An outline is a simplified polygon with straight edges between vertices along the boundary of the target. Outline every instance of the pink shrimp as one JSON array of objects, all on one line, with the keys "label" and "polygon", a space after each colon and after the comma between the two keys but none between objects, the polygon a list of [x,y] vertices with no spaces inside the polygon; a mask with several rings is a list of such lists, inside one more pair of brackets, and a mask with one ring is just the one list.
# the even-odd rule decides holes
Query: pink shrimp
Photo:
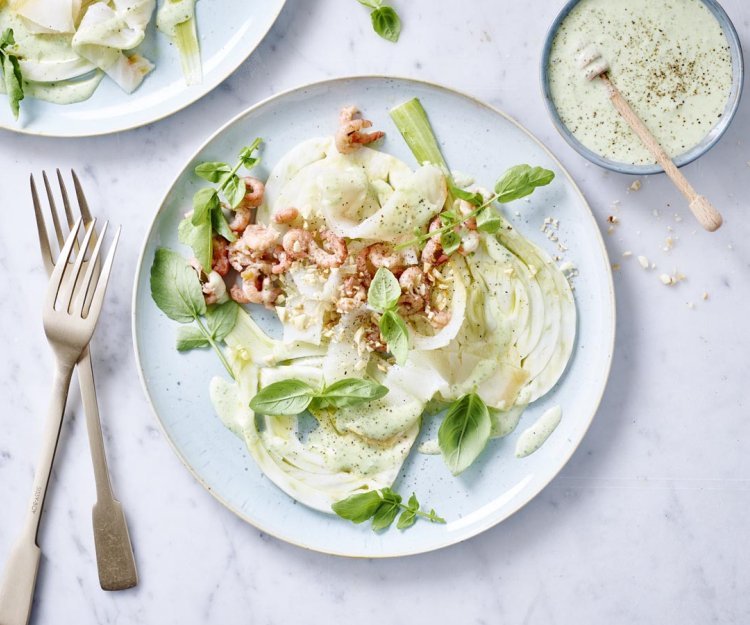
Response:
[{"label": "pink shrimp", "polygon": [[291,259],[295,260],[299,260],[307,257],[310,247],[313,242],[313,237],[311,233],[300,228],[293,228],[286,232],[282,239],[282,246]]},{"label": "pink shrimp", "polygon": [[362,145],[366,145],[383,137],[385,133],[381,131],[369,132],[362,132],[363,130],[372,127],[372,122],[366,119],[356,118],[359,112],[357,108],[352,105],[341,110],[340,115],[340,126],[335,136],[335,142],[337,150],[343,154],[349,154],[359,149]]},{"label": "pink shrimp", "polygon": [[424,273],[419,267],[412,266],[404,270],[398,280],[403,292],[399,302],[412,313],[418,312],[424,309],[429,292]]},{"label": "pink shrimp", "polygon": [[217,272],[222,277],[228,273],[230,265],[229,266],[228,250],[229,242],[221,236],[215,236],[213,239],[212,262],[212,270]]},{"label": "pink shrimp", "polygon": [[264,198],[265,186],[263,182],[256,178],[247,176],[243,178],[246,186],[246,193],[242,203],[246,208],[258,208],[262,203]]},{"label": "pink shrimp", "polygon": [[241,283],[232,287],[230,291],[231,298],[239,303],[245,304],[250,303],[259,304],[263,304],[268,308],[272,308],[274,303],[281,293],[280,289],[274,287],[270,277],[264,275],[255,268],[249,268],[241,273]]},{"label": "pink shrimp", "polygon": [[299,210],[293,207],[287,207],[277,212],[273,217],[273,221],[278,224],[290,224],[296,220],[299,216]]},{"label": "pink shrimp", "polygon": [[279,237],[279,233],[274,229],[261,224],[252,224],[246,228],[241,238],[230,244],[229,249],[228,256],[230,264],[238,271],[242,271],[243,268],[256,262],[269,252],[275,248],[278,243]]},{"label": "pink shrimp", "polygon": [[344,239],[338,236],[330,230],[323,230],[320,232],[322,241],[322,248],[313,240],[309,246],[309,256],[312,261],[321,268],[327,269],[339,267],[345,262],[347,255],[347,248]]}]

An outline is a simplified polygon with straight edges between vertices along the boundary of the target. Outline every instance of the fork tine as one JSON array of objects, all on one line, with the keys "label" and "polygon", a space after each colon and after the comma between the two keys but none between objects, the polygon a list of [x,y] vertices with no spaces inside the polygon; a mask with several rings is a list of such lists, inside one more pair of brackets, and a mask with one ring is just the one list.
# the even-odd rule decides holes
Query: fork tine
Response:
[{"label": "fork tine", "polygon": [[51,275],[46,296],[45,303],[46,309],[50,310],[54,309],[57,296],[62,284],[64,275],[73,247],[77,240],[77,236],[82,222],[79,218],[76,222],[63,246],[59,256],[54,265],[54,269]]},{"label": "fork tine", "polygon": [[74,183],[75,190],[78,202],[80,213],[84,220],[84,223],[89,223],[92,219],[88,204],[78,177],[75,171],[71,169],[71,173]]},{"label": "fork tine", "polygon": [[43,178],[50,209],[55,233],[58,243],[58,249],[62,250],[65,240],[63,236],[55,202],[46,172],[47,171],[43,171]]},{"label": "fork tine", "polygon": [[90,244],[92,235],[94,230],[95,222],[92,222],[86,230],[80,250],[77,254],[71,273],[60,292],[58,300],[62,304],[64,309],[69,311],[76,291],[79,284],[78,280],[88,248]]},{"label": "fork tine", "polygon": [[[95,274],[98,270],[97,265],[100,261],[100,252],[106,233],[108,226],[108,220],[104,225],[96,241],[92,252],[89,259],[89,264],[83,278],[80,283],[80,288],[77,295],[74,309],[70,312],[81,317],[85,311],[87,301],[89,301],[93,292],[89,285],[96,280]],[[94,218],[90,231],[93,232],[96,220]],[[82,253],[87,251],[85,248]]]},{"label": "fork tine", "polygon": [[48,235],[44,218],[42,214],[41,207],[33,174],[30,177],[30,183],[32,199],[37,230],[41,251],[42,259],[46,268],[50,269],[54,261],[50,247]]},{"label": "fork tine", "polygon": [[[98,278],[96,284],[86,318],[92,318],[96,320],[100,314],[112,267],[116,250],[119,240],[122,227],[118,226],[112,241],[109,251]],[[81,310],[86,300],[86,293],[89,289],[91,285],[87,282],[81,292]],[[87,271],[87,276],[90,280],[89,271],[93,274],[92,269],[95,263],[91,262]],[[97,254],[103,237],[99,237],[97,244]]]},{"label": "fork tine", "polygon": [[[72,228],[74,222],[67,192],[59,167],[56,171],[58,182],[62,198],[65,214],[67,220],[68,228]],[[89,220],[84,220],[84,225],[87,225]]]}]

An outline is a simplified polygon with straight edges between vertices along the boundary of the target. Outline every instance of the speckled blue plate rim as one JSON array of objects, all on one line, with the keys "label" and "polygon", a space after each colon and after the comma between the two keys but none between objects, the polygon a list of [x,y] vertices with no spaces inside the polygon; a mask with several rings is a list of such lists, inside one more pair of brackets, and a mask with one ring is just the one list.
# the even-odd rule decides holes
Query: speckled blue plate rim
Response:
[{"label": "speckled blue plate rim", "polygon": [[277,539],[311,551],[337,556],[353,558],[381,559],[417,555],[437,550],[461,543],[494,527],[523,508],[553,481],[568,462],[584,438],[599,408],[609,380],[615,346],[616,324],[616,311],[614,285],[608,253],[590,206],[578,186],[564,166],[540,140],[516,120],[502,111],[466,93],[441,84],[411,77],[375,75],[354,75],[339,77],[300,85],[274,95],[259,102],[236,115],[218,129],[200,145],[186,162],[186,167],[222,133],[243,117],[270,103],[315,87],[322,87],[342,82],[380,80],[413,83],[462,97],[492,112],[515,126],[549,156],[569,183],[585,209],[582,213],[591,221],[595,234],[595,242],[606,268],[606,291],[611,317],[606,325],[606,336],[602,337],[606,347],[606,364],[597,398],[589,415],[578,417],[586,418],[579,440],[560,457],[558,466],[551,472],[546,483],[528,490],[525,497],[519,498],[514,507],[502,516],[487,519],[482,523],[477,523],[460,536],[451,535],[426,547],[406,549],[385,553],[354,553],[320,548],[291,538],[276,531],[274,527],[260,523],[246,515],[217,493],[189,463],[167,430],[158,413],[147,383],[139,350],[139,333],[137,321],[139,279],[142,273],[149,242],[170,196],[181,178],[184,168],[178,172],[163,197],[146,231],[136,266],[131,303],[131,326],[133,345],[138,374],[147,401],[164,436],[180,460],[197,481],[223,506],[260,531]]},{"label": "speckled blue plate rim", "polygon": [[[734,24],[717,0],[701,0],[717,19],[729,44],[730,48],[733,77],[729,98],[721,121],[712,128],[701,143],[674,159],[676,166],[681,167],[692,162],[709,151],[722,137],[730,125],[739,107],[744,83],[744,61],[741,43]],[[540,63],[540,82],[544,101],[553,123],[556,129],[571,147],[591,162],[604,168],[623,174],[640,175],[663,173],[663,169],[659,164],[647,165],[635,165],[609,160],[586,147],[571,133],[561,119],[552,99],[547,71],[552,43],[560,24],[581,0],[569,0],[551,25],[546,36]]]}]

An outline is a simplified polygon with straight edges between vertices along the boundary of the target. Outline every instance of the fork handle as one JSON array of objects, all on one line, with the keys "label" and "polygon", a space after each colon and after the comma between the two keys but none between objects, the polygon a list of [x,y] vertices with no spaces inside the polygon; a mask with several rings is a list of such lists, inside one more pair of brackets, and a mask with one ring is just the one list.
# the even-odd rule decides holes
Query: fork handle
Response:
[{"label": "fork handle", "polygon": [[66,401],[74,364],[63,364],[58,361],[53,386],[53,390],[48,413],[41,456],[35,472],[32,495],[22,533],[16,543],[6,564],[4,577],[0,589],[0,625],[27,625],[30,616],[41,552],[36,542],[38,530],[61,429]]},{"label": "fork handle", "polygon": [[87,428],[96,486],[97,500],[92,512],[92,520],[98,573],[100,585],[104,590],[123,590],[137,585],[137,571],[126,519],[121,504],[115,499],[111,485],[97,400],[92,362],[89,348],[85,348],[77,366],[77,372]]}]

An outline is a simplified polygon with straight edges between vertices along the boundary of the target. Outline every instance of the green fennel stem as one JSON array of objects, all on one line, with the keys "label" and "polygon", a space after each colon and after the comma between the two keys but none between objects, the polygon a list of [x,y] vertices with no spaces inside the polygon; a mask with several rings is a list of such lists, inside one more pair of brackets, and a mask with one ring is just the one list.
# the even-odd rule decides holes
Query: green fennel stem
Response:
[{"label": "green fennel stem", "polygon": [[195,19],[191,18],[175,26],[175,34],[174,41],[180,53],[182,69],[187,85],[192,85],[200,83],[202,79],[202,72],[199,43],[198,44]]}]

